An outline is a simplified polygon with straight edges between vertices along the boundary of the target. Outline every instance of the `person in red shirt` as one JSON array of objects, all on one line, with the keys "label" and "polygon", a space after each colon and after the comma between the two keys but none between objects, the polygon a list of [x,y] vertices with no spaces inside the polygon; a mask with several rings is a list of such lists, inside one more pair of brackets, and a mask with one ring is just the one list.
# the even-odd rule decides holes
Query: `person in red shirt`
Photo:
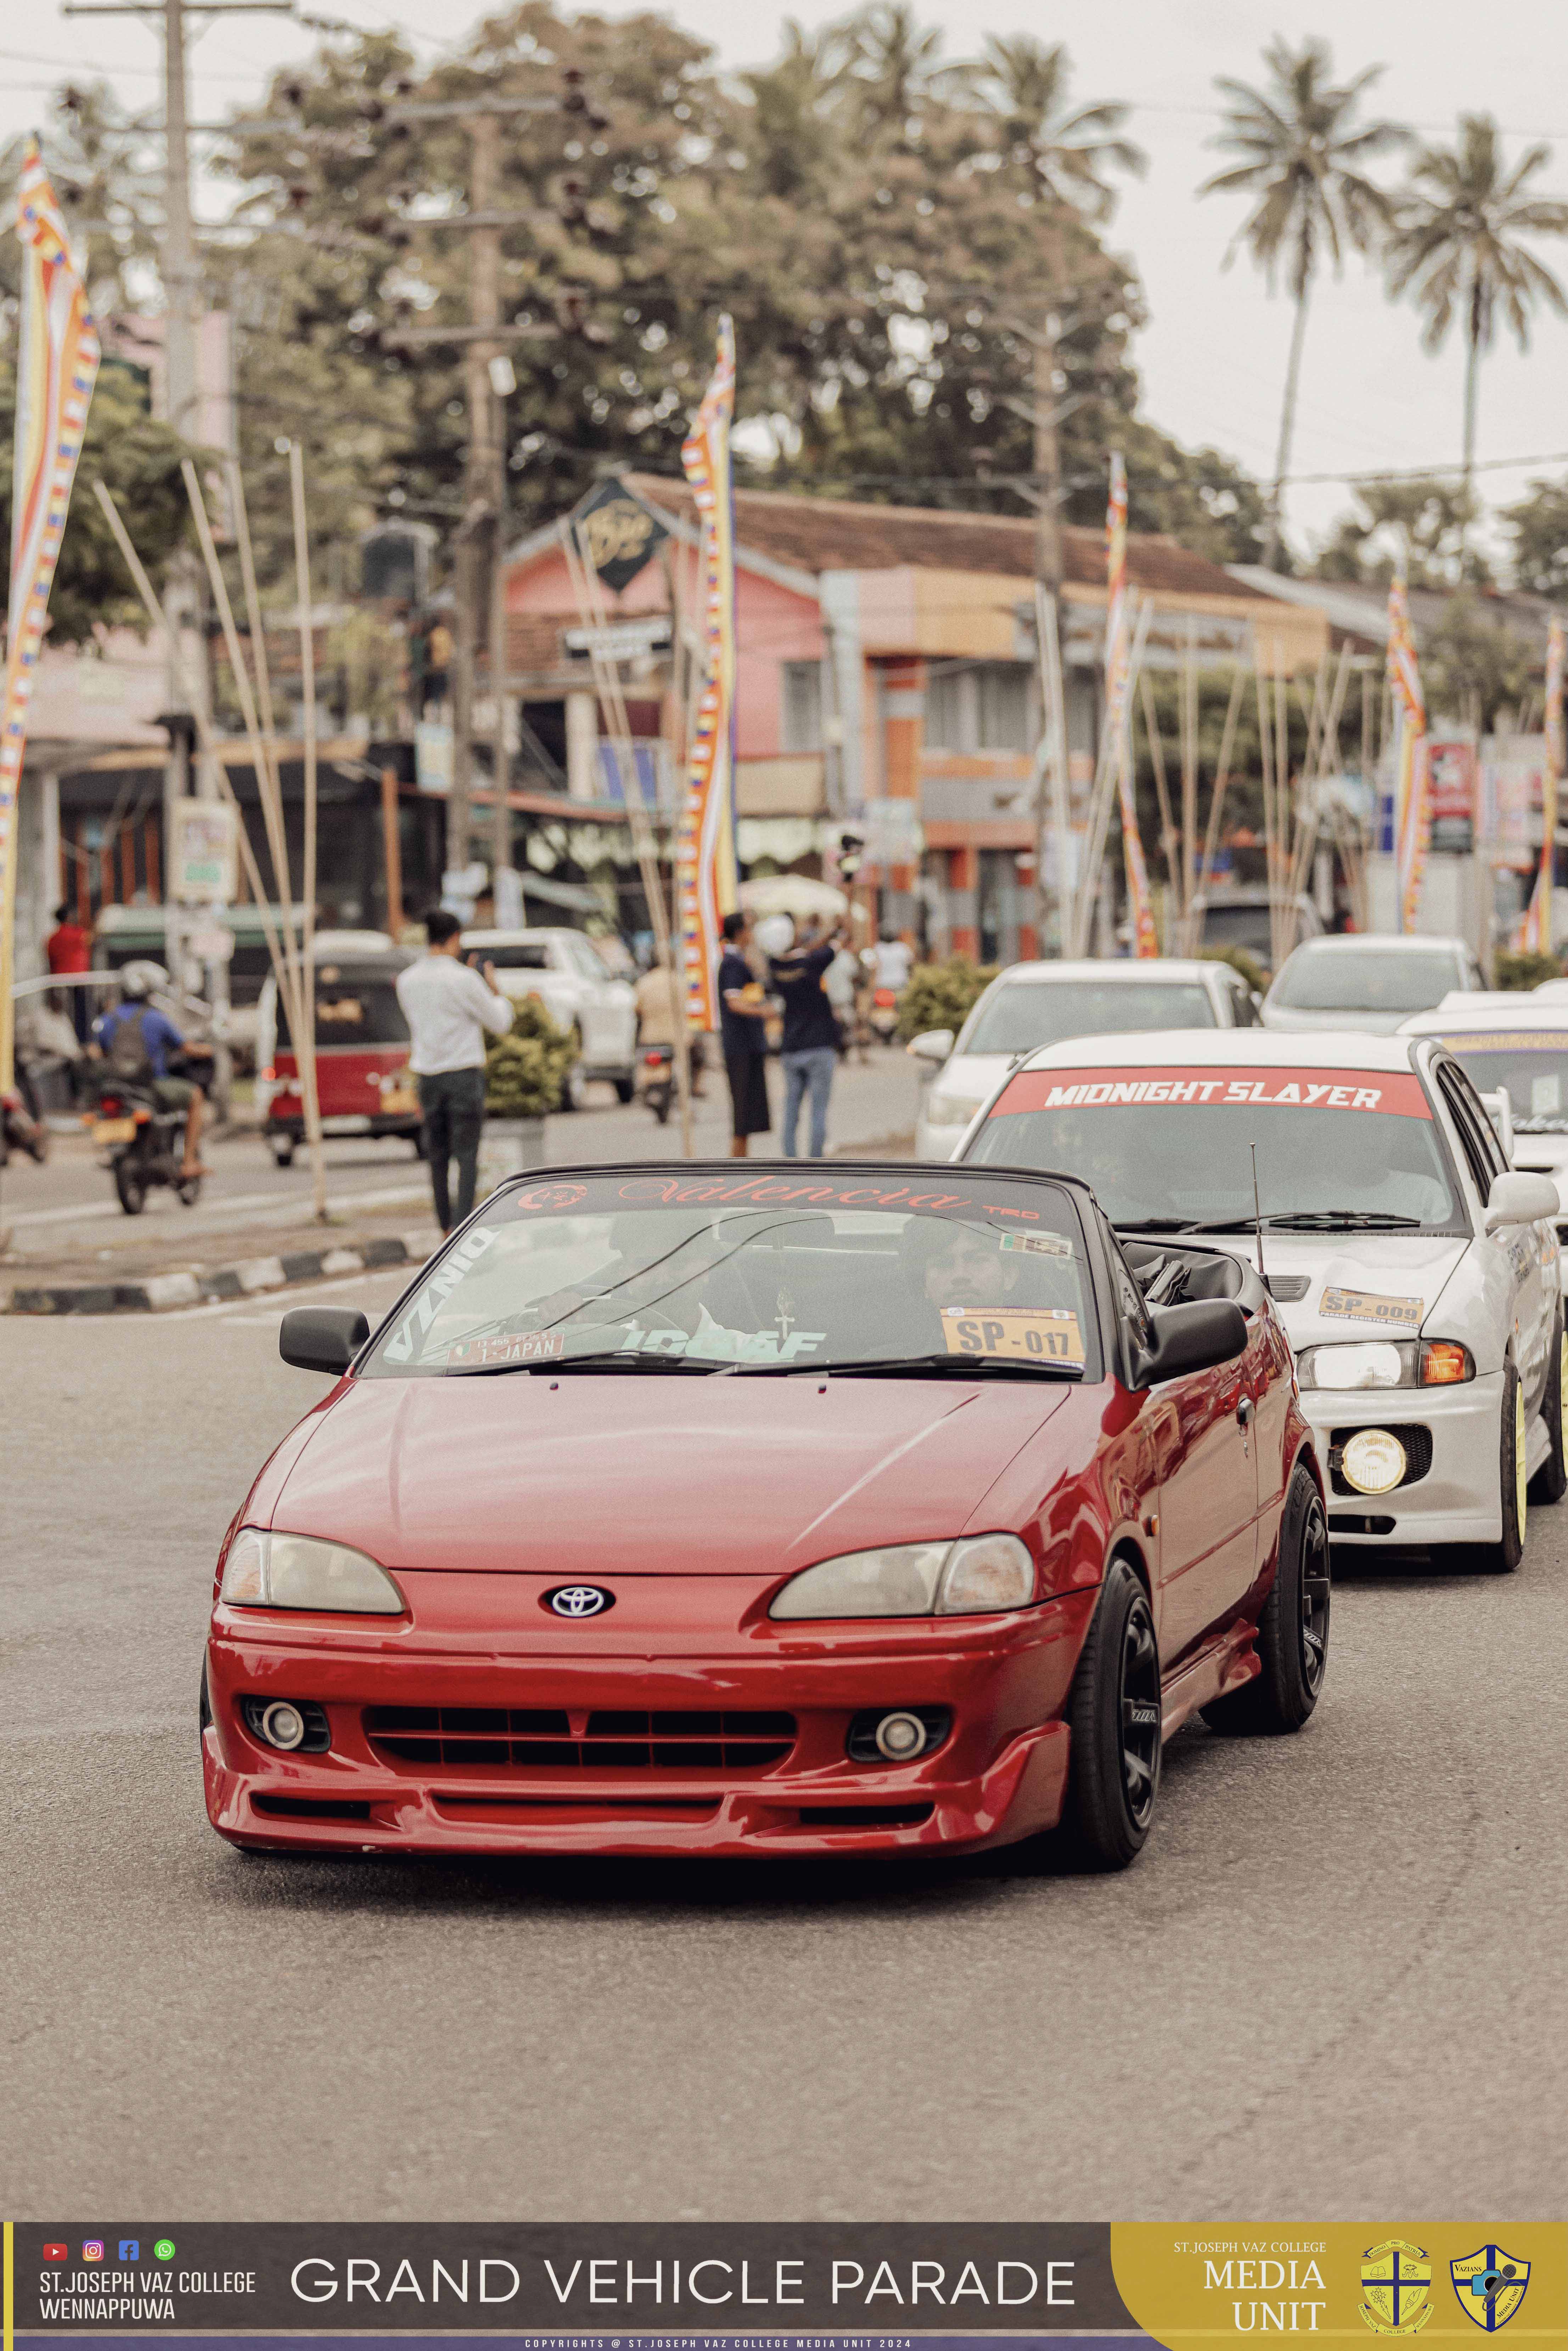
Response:
[{"label": "person in red shirt", "polygon": [[[73,918],[68,904],[61,904],[55,913],[56,926],[45,941],[45,952],[50,974],[60,977],[88,972],[92,968],[92,939],[90,931]],[[79,1041],[86,1041],[89,1008],[87,989],[78,987],[68,990],[69,1013]]]}]

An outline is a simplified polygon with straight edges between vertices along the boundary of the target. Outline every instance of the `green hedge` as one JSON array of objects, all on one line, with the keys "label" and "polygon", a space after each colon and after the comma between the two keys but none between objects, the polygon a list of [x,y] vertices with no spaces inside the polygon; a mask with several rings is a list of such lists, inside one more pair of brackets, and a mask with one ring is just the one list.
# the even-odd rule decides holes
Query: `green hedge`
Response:
[{"label": "green hedge", "polygon": [[1550,955],[1531,953],[1516,954],[1498,950],[1493,958],[1494,987],[1501,991],[1528,992],[1546,981],[1562,976],[1562,967],[1557,958]]},{"label": "green hedge", "polygon": [[977,999],[997,976],[997,967],[980,967],[966,956],[955,956],[943,962],[915,967],[900,1003],[898,1033],[905,1041],[928,1029],[950,1029],[956,1035]]},{"label": "green hedge", "polygon": [[574,1054],[574,1039],[558,1025],[537,1000],[529,997],[515,1003],[513,1026],[506,1035],[487,1039],[486,1112],[489,1117],[516,1119],[548,1115],[560,1107]]}]

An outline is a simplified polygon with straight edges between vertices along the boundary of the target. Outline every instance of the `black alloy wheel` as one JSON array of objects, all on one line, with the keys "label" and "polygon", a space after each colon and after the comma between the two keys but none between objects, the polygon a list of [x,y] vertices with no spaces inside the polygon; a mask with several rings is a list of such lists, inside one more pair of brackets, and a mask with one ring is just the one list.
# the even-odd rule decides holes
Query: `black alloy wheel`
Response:
[{"label": "black alloy wheel", "polygon": [[1294,1470],[1281,1521],[1274,1579],[1259,1621],[1256,1644],[1260,1673],[1240,1688],[1202,1708],[1203,1719],[1213,1731],[1224,1736],[1272,1736],[1299,1732],[1312,1714],[1324,1683],[1332,1601],[1328,1531],[1322,1499],[1311,1471],[1302,1461]]},{"label": "black alloy wheel", "polygon": [[1088,1868],[1107,1871],[1125,1868],[1140,1853],[1152,1825],[1160,1778],[1162,1704],[1159,1658],[1151,1606],[1142,1582],[1127,1560],[1111,1562],[1074,1677],[1068,1715],[1071,1738],[1069,1786],[1062,1823],[1063,1841],[1072,1858]]},{"label": "black alloy wheel", "polygon": [[147,1184],[128,1153],[116,1160],[112,1167],[118,1197],[126,1215],[135,1216],[141,1213],[145,1204]]}]

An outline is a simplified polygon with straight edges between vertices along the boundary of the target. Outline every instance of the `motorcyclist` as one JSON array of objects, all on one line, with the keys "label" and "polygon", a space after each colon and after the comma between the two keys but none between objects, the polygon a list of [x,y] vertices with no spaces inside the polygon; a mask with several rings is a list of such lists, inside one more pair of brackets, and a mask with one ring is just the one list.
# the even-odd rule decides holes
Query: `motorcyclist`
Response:
[{"label": "motorcyclist", "polygon": [[202,1092],[189,1078],[170,1074],[170,1058],[186,1051],[185,1040],[169,1019],[152,1003],[155,976],[144,965],[130,964],[120,973],[120,1002],[99,1018],[93,1029],[93,1045],[114,1071],[130,1082],[144,1085],[161,1109],[186,1111],[182,1181],[194,1180],[208,1173],[198,1157],[204,1108]]}]

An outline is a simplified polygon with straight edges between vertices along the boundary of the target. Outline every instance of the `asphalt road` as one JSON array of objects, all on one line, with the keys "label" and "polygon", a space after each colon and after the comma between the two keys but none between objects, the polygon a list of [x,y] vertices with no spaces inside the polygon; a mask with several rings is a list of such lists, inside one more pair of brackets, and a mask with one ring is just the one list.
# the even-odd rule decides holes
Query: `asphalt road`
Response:
[{"label": "asphalt road", "polygon": [[[1497,1583],[1390,1567],[1342,1579],[1326,1698],[1298,1740],[1246,1744],[1186,1731],[1169,1750],[1161,1818],[1141,1863],[1113,1881],[1033,1875],[1016,1854],[969,1865],[883,1869],[287,1861],[235,1855],[208,1832],[201,1804],[194,1708],[212,1557],[253,1468],[318,1389],[276,1357],[277,1311],[255,1305],[151,1321],[0,1324],[6,1416],[2,1666],[5,2129],[0,2135],[0,2210],[149,2212],[178,2218],[1329,2218],[1545,2210],[1568,2176],[1564,1741],[1568,1507],[1534,1514],[1521,1573]],[[388,1277],[331,1293],[385,1302]]]}]

